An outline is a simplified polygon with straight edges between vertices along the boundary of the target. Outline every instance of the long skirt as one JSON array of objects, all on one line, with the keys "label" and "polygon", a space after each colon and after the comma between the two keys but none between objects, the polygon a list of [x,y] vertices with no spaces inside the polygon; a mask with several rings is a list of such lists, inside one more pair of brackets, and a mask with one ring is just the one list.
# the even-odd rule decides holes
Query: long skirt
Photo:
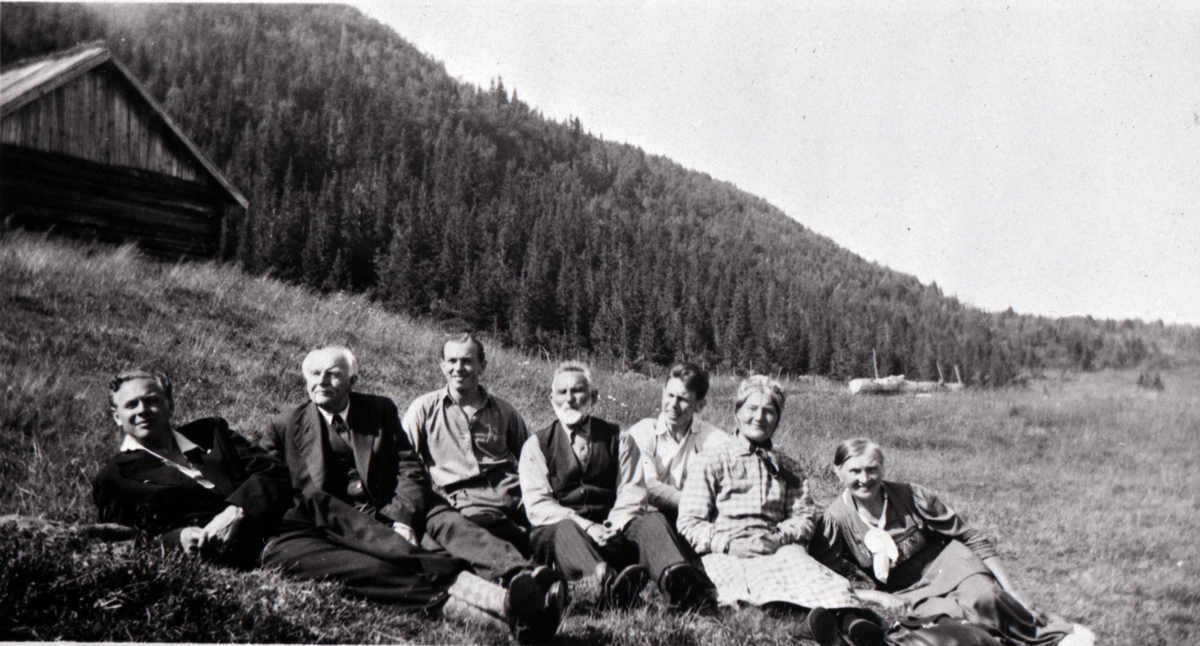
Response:
[{"label": "long skirt", "polygon": [[777,602],[783,602],[807,608],[853,608],[862,606],[853,593],[848,581],[812,558],[804,548],[794,545],[782,546],[774,555],[741,558],[725,554],[709,554],[702,557],[704,569],[717,589],[717,599],[719,604],[734,605],[740,601],[755,605]]},{"label": "long skirt", "polygon": [[996,629],[1006,639],[1005,643],[1045,646],[1057,643],[1073,630],[1073,624],[1058,620],[1050,622],[1040,621],[1000,587],[985,564],[961,542],[951,540],[938,554],[933,547],[913,558],[926,558],[919,582],[894,593],[911,604],[913,615],[932,619],[944,615]]}]

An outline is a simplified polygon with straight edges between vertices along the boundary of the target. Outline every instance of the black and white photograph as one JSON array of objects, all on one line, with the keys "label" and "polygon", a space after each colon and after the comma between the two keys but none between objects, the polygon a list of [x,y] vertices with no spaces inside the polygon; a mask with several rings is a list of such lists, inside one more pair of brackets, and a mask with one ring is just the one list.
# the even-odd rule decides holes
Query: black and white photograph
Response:
[{"label": "black and white photograph", "polygon": [[1200,202],[1200,8],[1190,3],[750,0],[355,0],[348,2],[1,2],[0,25],[0,642],[774,646],[1192,646],[1200,641]]}]

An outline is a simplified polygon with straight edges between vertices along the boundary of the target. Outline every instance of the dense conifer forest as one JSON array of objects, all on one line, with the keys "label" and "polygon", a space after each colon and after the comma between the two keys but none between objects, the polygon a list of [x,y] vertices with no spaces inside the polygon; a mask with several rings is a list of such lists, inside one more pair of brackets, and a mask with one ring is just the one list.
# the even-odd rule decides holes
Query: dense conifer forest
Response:
[{"label": "dense conifer forest", "polygon": [[561,123],[545,118],[497,79],[486,89],[459,82],[390,29],[348,7],[332,5],[92,5],[5,3],[0,58],[3,64],[101,38],[250,200],[246,217],[226,218],[221,254],[250,272],[271,274],[322,291],[361,291],[390,308],[433,319],[462,321],[514,345],[556,356],[583,353],[632,369],[687,358],[718,368],[850,377],[871,376],[874,349],[880,373],[932,380],[957,366],[968,383],[1001,385],[1045,369],[1098,369],[1190,360],[1200,355],[1200,330],[1154,322],[1048,318],[977,310],[914,278],[858,258],[754,195],[626,144],[592,136],[577,118]]}]

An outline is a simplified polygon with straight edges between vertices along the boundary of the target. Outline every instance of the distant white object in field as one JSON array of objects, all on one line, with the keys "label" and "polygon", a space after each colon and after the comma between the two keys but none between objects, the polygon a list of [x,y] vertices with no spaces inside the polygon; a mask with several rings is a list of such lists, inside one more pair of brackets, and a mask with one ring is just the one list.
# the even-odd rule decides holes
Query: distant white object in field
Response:
[{"label": "distant white object in field", "polygon": [[948,388],[952,390],[958,390],[962,389],[962,384],[943,384],[931,381],[914,381],[906,380],[904,375],[895,375],[876,379],[857,378],[849,381],[849,389],[852,394],[925,394],[934,392],[942,388]]}]

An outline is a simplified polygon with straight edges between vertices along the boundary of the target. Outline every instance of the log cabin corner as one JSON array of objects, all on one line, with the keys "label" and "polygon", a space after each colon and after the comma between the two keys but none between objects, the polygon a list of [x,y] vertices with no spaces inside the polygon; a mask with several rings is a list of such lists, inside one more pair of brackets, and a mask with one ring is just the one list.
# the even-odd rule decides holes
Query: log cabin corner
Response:
[{"label": "log cabin corner", "polygon": [[96,42],[5,66],[0,72],[0,219],[29,229],[46,230],[109,242],[135,241],[148,252],[160,256],[213,257],[220,249],[223,218],[248,208],[248,201],[218,170],[124,66],[114,58],[104,44]]}]

